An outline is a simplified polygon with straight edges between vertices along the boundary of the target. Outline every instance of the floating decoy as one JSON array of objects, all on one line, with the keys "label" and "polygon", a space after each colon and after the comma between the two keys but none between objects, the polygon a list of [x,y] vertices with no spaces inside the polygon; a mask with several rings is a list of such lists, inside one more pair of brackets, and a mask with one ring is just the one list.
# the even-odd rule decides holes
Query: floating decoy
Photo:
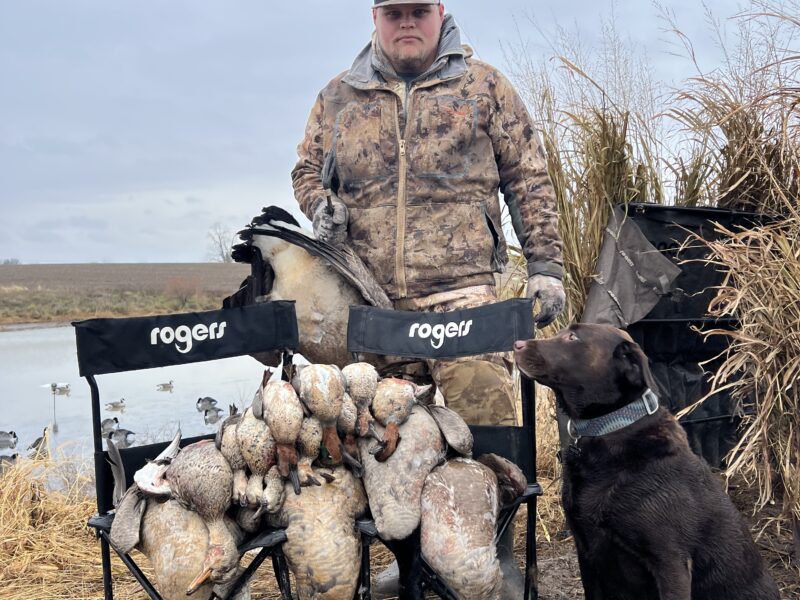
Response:
[{"label": "floating decoy", "polygon": [[401,540],[406,538],[419,526],[420,514],[420,499],[424,482],[429,472],[445,458],[446,449],[443,438],[433,417],[421,406],[414,406],[410,416],[398,429],[403,441],[385,462],[378,462],[370,452],[372,440],[360,437],[358,441],[363,469],[363,479],[376,527],[383,540]]},{"label": "floating decoy", "polygon": [[167,383],[161,383],[157,384],[156,389],[157,391],[161,391],[172,392],[173,390],[173,380],[171,380]]},{"label": "floating decoy", "polygon": [[[248,228],[238,233],[245,242],[234,247],[232,255],[237,262],[253,263],[258,252],[268,265],[262,292],[265,300],[294,300],[299,331],[299,352],[312,363],[333,364],[342,367],[352,361],[346,346],[349,305],[364,304],[392,308],[391,302],[373,276],[351,248],[346,245],[338,247],[314,238],[311,233],[302,229],[292,215],[277,206],[263,208],[262,214],[254,218]],[[235,294],[225,300],[224,306],[232,307],[255,303],[252,281],[248,280]],[[280,360],[280,353],[266,353],[256,358],[271,366],[276,366]]]},{"label": "floating decoy", "polygon": [[111,411],[118,411],[122,412],[125,408],[125,399],[120,397],[120,400],[107,403],[105,405],[106,410]]},{"label": "floating decoy", "polygon": [[211,397],[203,397],[197,399],[196,406],[198,412],[200,412],[216,407],[217,403],[217,400]]},{"label": "floating decoy", "polygon": [[6,432],[4,431],[0,431],[0,449],[6,449],[4,448],[12,449],[16,448],[18,440],[17,434],[13,431]]},{"label": "floating decoy", "polygon": [[19,457],[19,453],[15,453],[11,455],[4,455],[0,456],[0,474],[4,472],[7,468],[15,463]]},{"label": "floating decoy", "polygon": [[27,450],[31,451],[29,454],[31,458],[44,458],[49,456],[48,439],[49,441],[48,427],[45,427],[41,436],[37,438],[32,444],[28,446]]},{"label": "floating decoy", "polygon": [[108,432],[107,437],[108,440],[112,440],[119,448],[128,448],[133,444],[136,434],[132,431],[122,428],[117,429]]},{"label": "floating decoy", "polygon": [[71,392],[69,383],[54,383],[56,382],[50,384],[51,389],[54,394],[61,395],[70,395]]},{"label": "floating decoy", "polygon": [[101,432],[103,435],[107,435],[114,430],[119,428],[119,422],[117,416],[112,418],[107,418],[102,420],[101,425]]},{"label": "floating decoy", "polygon": [[206,425],[216,424],[220,419],[223,413],[222,409],[214,407],[204,410],[204,421]]}]

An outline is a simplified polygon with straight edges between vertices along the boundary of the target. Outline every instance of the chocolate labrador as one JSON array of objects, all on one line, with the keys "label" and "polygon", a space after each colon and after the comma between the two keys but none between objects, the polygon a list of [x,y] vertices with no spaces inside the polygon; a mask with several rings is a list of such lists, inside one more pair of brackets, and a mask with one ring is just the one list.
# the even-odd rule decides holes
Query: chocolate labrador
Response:
[{"label": "chocolate labrador", "polygon": [[549,339],[515,342],[515,360],[523,373],[554,390],[557,401],[570,418],[569,431],[573,442],[564,455],[562,498],[568,525],[574,535],[586,600],[778,600],[779,594],[751,538],[746,525],[708,466],[691,451],[683,429],[654,394],[655,387],[646,356],[625,332],[609,326],[580,324],[571,326]]}]

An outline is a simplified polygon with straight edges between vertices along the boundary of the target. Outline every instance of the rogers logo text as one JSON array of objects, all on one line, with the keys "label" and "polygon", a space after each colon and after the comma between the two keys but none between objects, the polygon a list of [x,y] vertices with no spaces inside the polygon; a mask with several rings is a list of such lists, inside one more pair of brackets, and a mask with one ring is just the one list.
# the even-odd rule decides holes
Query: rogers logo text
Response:
[{"label": "rogers logo text", "polygon": [[165,344],[171,344],[175,341],[175,348],[181,353],[186,353],[190,351],[193,344],[193,340],[200,341],[219,339],[223,337],[226,325],[225,321],[218,323],[213,323],[208,326],[201,324],[197,324],[190,328],[188,325],[181,325],[174,329],[171,327],[153,328],[151,332],[151,345],[157,345],[159,342]]},{"label": "rogers logo text", "polygon": [[439,324],[432,326],[426,322],[422,324],[416,323],[412,324],[409,331],[409,337],[418,337],[424,339],[431,337],[431,344],[435,349],[439,349],[443,345],[445,338],[462,337],[468,335],[473,320],[468,321],[452,322],[445,324]]}]

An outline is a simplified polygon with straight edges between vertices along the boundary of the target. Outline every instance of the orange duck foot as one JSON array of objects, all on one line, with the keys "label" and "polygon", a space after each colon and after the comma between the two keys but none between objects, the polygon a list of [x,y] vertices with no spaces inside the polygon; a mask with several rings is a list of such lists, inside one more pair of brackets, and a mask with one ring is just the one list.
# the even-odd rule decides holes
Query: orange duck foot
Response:
[{"label": "orange duck foot", "polygon": [[290,478],[295,494],[300,494],[300,481],[297,469],[298,455],[296,448],[292,445],[288,444],[277,444],[277,464],[280,475],[284,478]]},{"label": "orange duck foot", "polygon": [[337,433],[335,425],[323,428],[323,433],[322,446],[324,446],[327,451],[330,458],[329,463],[332,466],[339,466],[342,462],[342,445]]},{"label": "orange duck foot", "polygon": [[385,429],[383,438],[384,440],[384,445],[375,454],[375,459],[379,462],[384,462],[393,454],[401,438],[399,434],[399,428],[397,423],[389,423]]}]

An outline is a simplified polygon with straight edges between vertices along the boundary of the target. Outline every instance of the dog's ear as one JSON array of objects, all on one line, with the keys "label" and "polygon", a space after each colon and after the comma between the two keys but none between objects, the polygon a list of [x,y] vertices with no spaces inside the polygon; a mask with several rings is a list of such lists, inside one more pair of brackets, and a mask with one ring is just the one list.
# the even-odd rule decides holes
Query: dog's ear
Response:
[{"label": "dog's ear", "polygon": [[649,362],[647,357],[638,345],[634,342],[623,340],[617,346],[614,351],[614,359],[617,365],[618,372],[632,388],[649,388],[653,390],[657,390],[654,378],[649,367]]}]

